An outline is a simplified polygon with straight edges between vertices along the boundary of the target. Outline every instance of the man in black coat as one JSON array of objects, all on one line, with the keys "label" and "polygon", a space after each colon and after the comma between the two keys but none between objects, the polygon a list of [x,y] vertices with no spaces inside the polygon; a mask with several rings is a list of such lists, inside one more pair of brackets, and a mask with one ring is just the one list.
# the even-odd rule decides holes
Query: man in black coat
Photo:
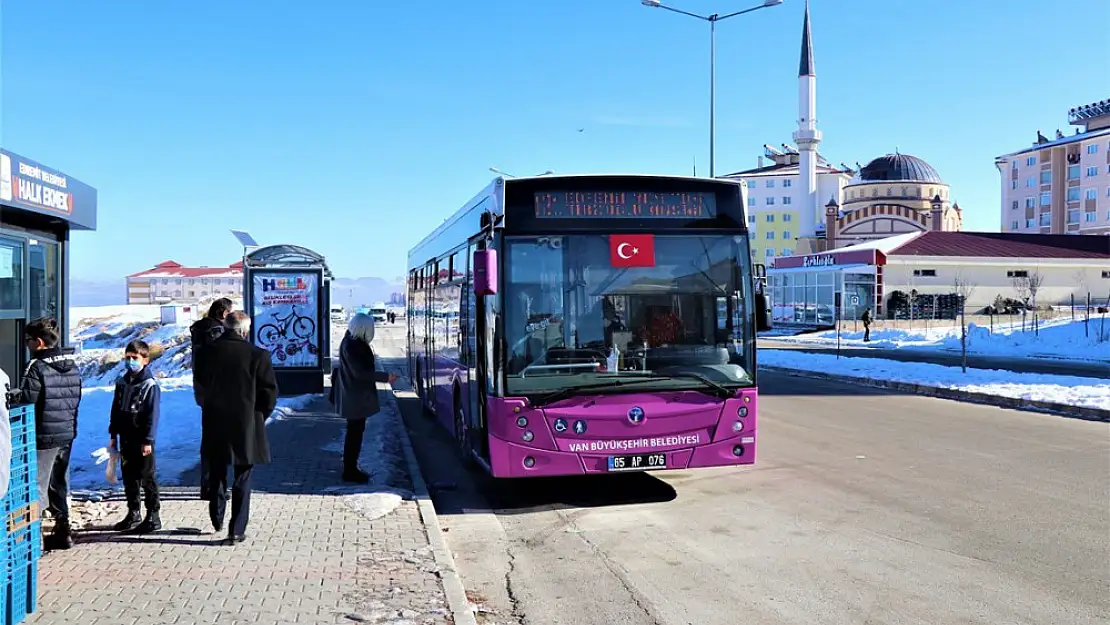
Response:
[{"label": "man in black coat", "polygon": [[232,506],[228,542],[232,544],[245,540],[251,497],[251,476],[254,465],[270,463],[270,453],[265,426],[266,420],[276,406],[278,390],[269,352],[247,342],[251,321],[245,312],[238,311],[228,315],[226,321],[227,331],[203,352],[202,358],[195,362],[195,374],[204,387],[202,411],[202,454],[209,467],[210,517],[216,532],[222,530],[227,499],[226,493],[228,468],[233,467]]},{"label": "man in black coat", "polygon": [[[227,298],[219,298],[212,303],[206,316],[193,324],[190,328],[192,355],[194,366],[194,397],[199,408],[203,406],[204,387],[197,379],[195,364],[199,354],[218,339],[225,331],[224,320],[232,310],[233,302]],[[209,500],[208,486],[209,474],[207,463],[201,454],[200,499]]]}]

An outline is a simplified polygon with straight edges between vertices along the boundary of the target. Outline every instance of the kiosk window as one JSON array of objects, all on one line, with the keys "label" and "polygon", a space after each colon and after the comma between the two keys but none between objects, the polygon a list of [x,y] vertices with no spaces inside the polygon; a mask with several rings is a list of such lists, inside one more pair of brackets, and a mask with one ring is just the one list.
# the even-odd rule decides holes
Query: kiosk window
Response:
[{"label": "kiosk window", "polygon": [[0,240],[0,310],[10,311],[15,310],[22,311],[24,305],[23,296],[23,247],[21,243],[8,240]]},{"label": "kiosk window", "polygon": [[59,269],[60,261],[58,244],[50,241],[31,240],[29,247],[30,278],[29,285],[30,298],[29,307],[29,319],[45,316],[52,316],[57,318],[59,311]]}]

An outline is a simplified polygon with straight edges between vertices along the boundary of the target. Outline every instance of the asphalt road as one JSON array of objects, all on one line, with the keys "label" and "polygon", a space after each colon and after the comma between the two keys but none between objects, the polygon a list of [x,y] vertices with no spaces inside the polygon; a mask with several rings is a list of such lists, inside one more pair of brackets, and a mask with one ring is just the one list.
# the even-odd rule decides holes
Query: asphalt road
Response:
[{"label": "asphalt road", "polygon": [[[496,483],[463,467],[448,436],[422,415],[407,392],[397,392],[443,527],[469,594],[485,608],[479,622],[576,625],[896,624],[1105,624],[1110,617],[1110,425],[881,391],[836,383],[762,374],[759,464],[751,468]],[[382,326],[374,343],[385,368],[403,370],[403,332]]]}]

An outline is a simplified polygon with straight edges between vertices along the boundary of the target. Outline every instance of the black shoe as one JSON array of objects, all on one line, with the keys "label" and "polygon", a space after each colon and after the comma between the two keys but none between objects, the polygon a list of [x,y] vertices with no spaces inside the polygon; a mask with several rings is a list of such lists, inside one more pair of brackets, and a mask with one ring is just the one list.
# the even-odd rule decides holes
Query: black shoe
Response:
[{"label": "black shoe", "polygon": [[345,469],[342,476],[343,481],[361,484],[368,484],[370,481],[370,474],[357,467]]},{"label": "black shoe", "polygon": [[222,531],[223,527],[223,519],[217,519],[210,516],[210,518],[214,531],[214,533],[218,533]]},{"label": "black shoe", "polygon": [[158,511],[150,512],[148,511],[146,518],[134,530],[134,534],[147,534],[162,530],[162,524],[160,520],[160,515]]},{"label": "black shoe", "polygon": [[51,536],[50,537],[51,549],[66,550],[73,548],[73,541],[70,524],[67,519],[57,519]]},{"label": "black shoe", "polygon": [[245,534],[241,534],[239,535],[230,535],[225,539],[224,544],[228,546],[238,544],[244,542],[247,538]]},{"label": "black shoe", "polygon": [[142,520],[141,513],[137,510],[130,510],[125,518],[113,526],[111,530],[118,532],[128,532],[133,530],[141,524]]}]

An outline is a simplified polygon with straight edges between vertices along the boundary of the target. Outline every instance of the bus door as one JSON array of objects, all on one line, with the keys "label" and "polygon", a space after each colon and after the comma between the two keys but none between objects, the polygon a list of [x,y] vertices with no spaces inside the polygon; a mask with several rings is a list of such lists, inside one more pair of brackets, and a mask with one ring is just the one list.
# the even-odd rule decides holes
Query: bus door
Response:
[{"label": "bus door", "polygon": [[470,244],[464,254],[467,265],[465,276],[467,276],[460,299],[460,351],[467,373],[466,384],[468,405],[466,406],[469,434],[468,439],[469,445],[478,455],[487,460],[489,456],[483,405],[485,377],[480,345],[486,345],[485,341],[478,341],[485,326],[483,318],[485,297],[478,297],[475,293],[472,281],[474,244]]},{"label": "bus door", "polygon": [[425,269],[427,277],[424,288],[425,308],[423,349],[421,367],[423,375],[423,383],[425,391],[425,403],[434,409],[434,386],[435,382],[434,369],[434,360],[435,342],[434,338],[437,310],[435,296],[435,286],[438,280],[437,271],[437,263],[430,261]]}]

